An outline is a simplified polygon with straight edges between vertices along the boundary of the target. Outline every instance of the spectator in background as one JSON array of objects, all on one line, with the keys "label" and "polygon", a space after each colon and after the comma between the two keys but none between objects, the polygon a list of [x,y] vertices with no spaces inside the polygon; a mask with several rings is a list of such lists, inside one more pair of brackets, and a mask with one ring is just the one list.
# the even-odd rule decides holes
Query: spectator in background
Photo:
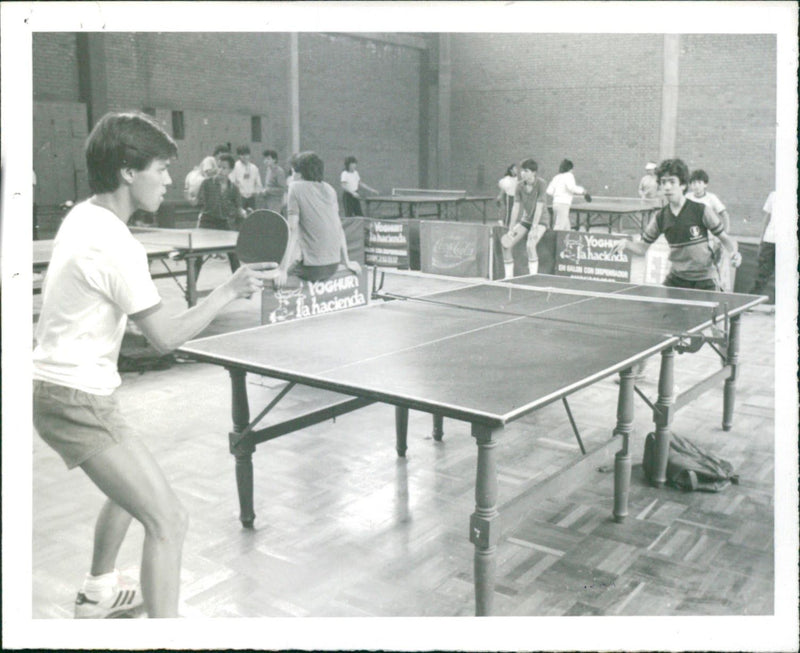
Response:
[{"label": "spectator in background", "polygon": [[537,244],[546,230],[546,226],[540,223],[544,211],[547,185],[543,179],[537,177],[538,163],[532,159],[526,159],[520,165],[520,181],[517,185],[509,226],[509,231],[501,237],[501,243],[503,250],[505,277],[512,277],[514,265],[513,258],[513,247],[523,238],[527,235],[527,248],[529,272],[535,275],[538,271],[538,263]]},{"label": "spectator in background", "polygon": [[514,197],[518,183],[517,168],[517,163],[512,163],[506,170],[504,176],[498,181],[498,185],[500,192],[496,199],[497,204],[503,208],[503,216],[502,223],[505,228],[508,228],[514,203]]},{"label": "spectator in background", "polygon": [[36,198],[37,177],[34,169],[32,171],[32,218],[33,240],[37,240],[39,236],[38,217]]},{"label": "spectator in background", "polygon": [[774,222],[772,218],[775,191],[771,191],[763,207],[764,217],[764,224],[762,230],[758,253],[757,275],[750,293],[754,294],[762,294],[768,283],[775,273],[775,235]]},{"label": "spectator in background", "polygon": [[654,199],[658,197],[659,185],[658,180],[655,174],[656,164],[652,162],[648,162],[645,167],[645,174],[640,181],[638,189],[639,196],[644,199]]},{"label": "spectator in background", "polygon": [[730,233],[730,217],[725,206],[714,193],[707,191],[709,180],[707,173],[703,169],[699,169],[692,171],[689,180],[689,189],[686,194],[687,198],[693,201],[701,203],[712,208],[721,219],[726,232]]},{"label": "spectator in background", "polygon": [[[238,188],[228,179],[234,166],[234,158],[229,154],[223,153],[218,156],[217,173],[215,177],[203,179],[198,194],[198,203],[201,209],[198,222],[198,227],[203,228],[225,230],[238,230],[239,226],[246,215]],[[232,272],[239,268],[239,261],[235,254],[231,253],[228,257]],[[199,276],[202,260],[198,258],[197,267],[197,275]]]},{"label": "spectator in background", "polygon": [[245,145],[237,147],[237,153],[238,159],[234,166],[232,180],[239,190],[241,195],[243,209],[251,211],[255,209],[256,196],[263,192],[259,170],[250,160],[251,155],[250,148]]},{"label": "spectator in background", "polygon": [[266,208],[275,211],[285,214],[286,195],[287,187],[286,175],[283,169],[278,163],[278,156],[276,150],[264,150],[263,153],[265,165],[264,194]]},{"label": "spectator in background", "polygon": [[208,156],[203,159],[201,163],[188,173],[185,179],[184,190],[184,198],[194,206],[198,205],[198,194],[202,183],[204,179],[215,177],[217,170],[217,161],[214,156]]},{"label": "spectator in background", "polygon": [[569,231],[571,227],[569,215],[573,194],[583,194],[588,202],[590,197],[587,191],[582,187],[577,185],[572,171],[573,163],[568,159],[563,159],[559,167],[559,173],[551,181],[546,190],[547,194],[553,197],[552,201],[554,214],[553,230]]},{"label": "spectator in background", "polygon": [[213,153],[214,159],[218,159],[219,155],[224,154],[231,154],[231,149],[230,144],[220,144],[215,147]]},{"label": "spectator in background", "polygon": [[324,163],[315,152],[303,152],[292,158],[293,180],[288,189],[287,212],[289,227],[289,239],[284,257],[280,264],[274,283],[277,288],[285,286],[289,276],[311,281],[325,280],[333,275],[341,262],[356,275],[361,269],[358,263],[349,259],[345,234],[339,216],[337,193],[324,179]]},{"label": "spectator in background", "polygon": [[[691,172],[689,179],[689,188],[686,193],[687,199],[709,206],[721,219],[726,233],[730,233],[730,217],[725,206],[715,194],[707,191],[709,180],[707,173],[702,168]],[[711,247],[720,277],[721,288],[726,292],[732,291],[732,285],[730,271],[730,261],[719,239],[714,234],[709,234],[709,246]]]},{"label": "spectator in background", "polygon": [[378,194],[378,192],[370,187],[361,180],[357,168],[357,159],[353,156],[347,156],[344,163],[344,168],[340,175],[340,179],[343,196],[343,205],[345,217],[358,216],[362,216],[363,214],[360,202],[359,190],[363,188],[374,194]]}]

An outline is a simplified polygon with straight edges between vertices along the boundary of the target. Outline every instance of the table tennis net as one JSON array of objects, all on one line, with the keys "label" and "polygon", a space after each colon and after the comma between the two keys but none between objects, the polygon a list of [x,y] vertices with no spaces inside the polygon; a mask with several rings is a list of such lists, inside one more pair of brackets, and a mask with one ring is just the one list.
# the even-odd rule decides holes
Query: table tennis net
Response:
[{"label": "table tennis net", "polygon": [[407,188],[393,188],[391,194],[395,197],[409,196],[439,198],[464,198],[468,193],[464,190],[449,190],[429,189]]}]

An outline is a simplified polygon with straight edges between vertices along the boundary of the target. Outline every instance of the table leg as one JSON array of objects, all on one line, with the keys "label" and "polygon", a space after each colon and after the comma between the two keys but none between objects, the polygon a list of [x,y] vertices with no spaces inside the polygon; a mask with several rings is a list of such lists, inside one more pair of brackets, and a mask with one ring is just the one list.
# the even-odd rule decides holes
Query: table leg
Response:
[{"label": "table leg", "polygon": [[670,430],[672,418],[674,400],[673,391],[674,361],[675,352],[673,348],[669,348],[662,351],[658,390],[658,398],[655,404],[653,418],[655,425],[655,457],[652,484],[656,487],[662,487],[666,479],[666,471],[668,459],[671,435]]},{"label": "table leg", "polygon": [[249,424],[249,408],[246,384],[246,372],[239,370],[230,369],[232,396],[232,409],[233,431],[229,436],[231,453],[235,456],[235,469],[240,509],[240,521],[245,528],[252,528],[255,518],[253,493],[253,474],[252,455],[255,450],[255,445],[246,438],[241,435]]},{"label": "table leg", "polygon": [[722,427],[724,431],[730,431],[732,427],[735,400],[739,350],[740,345],[740,315],[730,318],[727,357],[726,363],[731,367],[730,375],[725,381],[724,385],[723,404],[723,412]]},{"label": "table leg", "polygon": [[395,406],[395,413],[396,439],[396,450],[399,457],[405,457],[407,449],[407,439],[409,412],[408,408],[399,406]]},{"label": "table leg", "polygon": [[185,259],[187,271],[186,278],[186,299],[188,307],[193,307],[197,302],[197,259],[193,256],[187,256]]},{"label": "table leg", "polygon": [[438,442],[442,441],[444,433],[443,428],[443,416],[439,414],[433,414],[433,430],[432,435],[434,440]]},{"label": "table leg", "polygon": [[629,440],[632,430],[634,415],[634,393],[635,375],[633,367],[620,371],[620,380],[617,411],[617,422],[613,435],[622,437],[622,448],[615,454],[614,477],[614,504],[613,515],[616,522],[622,522],[628,514],[628,498],[630,486],[631,470],[631,457],[629,449]]},{"label": "table leg", "polygon": [[478,447],[478,454],[476,478],[476,508],[470,519],[470,540],[474,545],[475,616],[492,615],[496,568],[496,546],[499,528],[497,502],[498,498],[497,467],[495,448],[497,444],[493,436],[503,428],[494,429],[473,423],[472,433]]}]

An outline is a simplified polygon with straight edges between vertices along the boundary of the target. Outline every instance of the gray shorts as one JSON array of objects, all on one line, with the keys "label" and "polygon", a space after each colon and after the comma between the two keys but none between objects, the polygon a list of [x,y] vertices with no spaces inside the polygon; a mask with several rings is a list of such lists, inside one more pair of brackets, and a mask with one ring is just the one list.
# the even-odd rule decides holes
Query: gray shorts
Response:
[{"label": "gray shorts", "polygon": [[115,394],[109,396],[90,394],[83,391],[38,380],[33,381],[33,423],[41,438],[60,455],[69,469],[79,466],[93,456],[115,445],[137,437],[134,431],[121,414]]}]

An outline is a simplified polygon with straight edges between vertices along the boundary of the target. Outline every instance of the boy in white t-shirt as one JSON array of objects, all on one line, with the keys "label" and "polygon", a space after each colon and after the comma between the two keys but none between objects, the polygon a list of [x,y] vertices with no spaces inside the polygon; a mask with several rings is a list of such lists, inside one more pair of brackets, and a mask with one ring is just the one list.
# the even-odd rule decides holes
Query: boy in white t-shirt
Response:
[{"label": "boy in white t-shirt", "polygon": [[[730,233],[730,217],[724,205],[716,194],[708,191],[709,178],[706,172],[700,168],[691,172],[689,179],[689,187],[686,193],[686,198],[709,207],[718,215],[724,227],[726,233]],[[730,260],[719,239],[711,233],[709,237],[709,245],[714,255],[714,259],[720,279],[721,289],[726,292],[732,292],[732,285]]]},{"label": "boy in white t-shirt", "polygon": [[554,217],[553,230],[569,231],[571,227],[569,216],[573,195],[582,193],[588,201],[590,197],[584,187],[577,185],[573,172],[573,163],[568,159],[563,159],[559,167],[559,173],[552,178],[546,190],[547,194],[553,198],[552,202]]},{"label": "boy in white t-shirt", "polygon": [[[43,304],[36,332],[36,345],[33,355],[33,421],[41,438],[60,455],[70,469],[79,465],[107,498],[96,523],[91,568],[76,599],[75,618],[107,618],[143,604],[151,617],[176,617],[178,608],[181,549],[187,526],[187,514],[154,458],[123,418],[113,391],[121,384],[116,362],[129,316],[158,351],[166,354],[206,327],[220,310],[232,300],[257,292],[274,273],[244,266],[200,304],[176,316],[168,315],[150,275],[145,248],[129,232],[126,222],[136,210],[156,212],[171,181],[167,166],[178,151],[174,142],[152,118],[140,113],[109,113],[98,122],[87,139],[86,156],[89,184],[94,195],[69,211],[58,231],[43,288]],[[116,558],[132,518],[142,522],[145,532],[140,583],[125,583],[115,569]]]},{"label": "boy in white t-shirt", "polygon": [[263,188],[258,167],[251,162],[251,152],[249,146],[244,145],[237,147],[237,158],[231,175],[231,179],[238,188],[242,198],[243,209],[250,211],[255,210],[256,206],[256,198],[263,193]]},{"label": "boy in white t-shirt", "polygon": [[757,276],[750,292],[753,294],[762,294],[770,279],[775,273],[775,230],[773,216],[772,217],[775,191],[771,191],[763,207],[764,217],[764,222],[758,251]]},{"label": "boy in white t-shirt", "polygon": [[363,188],[374,194],[379,193],[362,181],[357,170],[357,159],[353,156],[347,156],[344,163],[344,168],[340,176],[340,181],[343,194],[343,207],[345,217],[359,216],[363,215],[360,202],[359,190]]}]

